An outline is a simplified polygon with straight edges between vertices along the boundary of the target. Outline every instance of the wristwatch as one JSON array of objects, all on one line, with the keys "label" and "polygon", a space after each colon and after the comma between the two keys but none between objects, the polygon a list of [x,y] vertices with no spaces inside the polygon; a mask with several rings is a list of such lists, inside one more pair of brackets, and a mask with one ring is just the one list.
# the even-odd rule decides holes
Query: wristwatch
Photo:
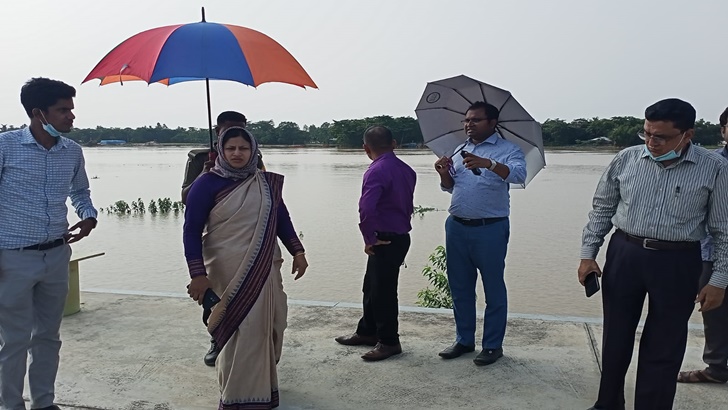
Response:
[{"label": "wristwatch", "polygon": [[496,167],[498,164],[495,160],[491,159],[490,158],[491,164],[491,166],[487,168],[491,171],[494,171]]}]

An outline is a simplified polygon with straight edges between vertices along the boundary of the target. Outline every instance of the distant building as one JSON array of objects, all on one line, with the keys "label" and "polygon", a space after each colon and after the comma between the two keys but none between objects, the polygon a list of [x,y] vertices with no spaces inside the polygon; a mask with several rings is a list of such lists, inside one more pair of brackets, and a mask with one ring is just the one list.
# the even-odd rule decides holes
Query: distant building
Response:
[{"label": "distant building", "polygon": [[126,141],[124,140],[102,140],[98,142],[98,144],[103,146],[106,145],[122,145],[126,144]]}]

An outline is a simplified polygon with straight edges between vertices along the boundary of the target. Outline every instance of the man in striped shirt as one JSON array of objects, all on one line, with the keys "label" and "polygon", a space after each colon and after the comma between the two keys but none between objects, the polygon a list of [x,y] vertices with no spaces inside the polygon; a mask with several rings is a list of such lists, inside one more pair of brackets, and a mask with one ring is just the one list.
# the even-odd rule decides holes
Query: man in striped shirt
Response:
[{"label": "man in striped shirt", "polygon": [[[27,363],[31,409],[58,410],[54,403],[54,385],[59,362],[61,320],[68,290],[68,266],[72,250],[68,244],[84,238],[95,228],[97,212],[92,205],[81,146],[60,134],[70,131],[73,125],[75,88],[61,82],[44,78],[33,78],[21,88],[21,101],[30,119],[30,127],[0,134],[0,255],[0,410],[26,409],[22,394]],[[69,197],[81,221],[69,228],[66,203]]]},{"label": "man in striped shirt", "polygon": [[[676,386],[676,379],[684,356],[687,339],[687,323],[697,300],[701,305],[700,311],[709,311],[721,305],[728,282],[728,199],[728,162],[716,153],[692,144],[696,112],[689,103],[676,99],[666,99],[646,108],[644,130],[638,134],[645,144],[624,149],[615,156],[600,179],[593,200],[593,209],[583,233],[578,279],[583,284],[589,272],[603,273],[595,260],[606,235],[616,227],[608,247],[602,285],[604,317],[602,349],[602,372],[599,393],[594,409],[624,409],[624,382],[633,351],[635,333],[641,316],[645,296],[649,295],[648,313],[640,342],[635,398],[635,409],[672,409]],[[700,242],[707,230],[715,241],[714,270],[707,285],[699,290],[698,281],[702,268]]]}]

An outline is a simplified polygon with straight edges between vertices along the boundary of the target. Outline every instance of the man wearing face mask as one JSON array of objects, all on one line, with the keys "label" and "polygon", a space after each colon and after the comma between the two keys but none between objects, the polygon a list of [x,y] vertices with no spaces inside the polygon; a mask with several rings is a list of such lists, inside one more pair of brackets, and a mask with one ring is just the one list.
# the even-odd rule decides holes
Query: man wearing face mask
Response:
[{"label": "man wearing face mask", "polygon": [[[68,288],[68,268],[71,252],[69,244],[86,237],[96,225],[97,212],[92,204],[81,146],[60,134],[70,131],[73,125],[75,88],[61,82],[44,78],[33,78],[21,88],[21,102],[30,120],[30,127],[0,134],[0,205],[0,410],[25,409],[23,390],[27,364],[31,409],[58,410],[54,403],[54,385],[59,362],[60,340],[60,326]],[[69,197],[81,221],[69,228],[66,201]]]},{"label": "man wearing face mask", "polygon": [[[702,313],[704,327],[705,345],[703,355],[703,360],[708,366],[702,370],[682,371],[678,376],[678,382],[685,383],[728,383],[728,301],[724,299],[723,303],[720,307]],[[703,270],[700,280],[700,287],[705,286],[711,278],[714,264],[713,260],[714,250],[712,237],[708,236],[701,244],[703,261]],[[720,130],[723,138],[728,144],[728,108],[726,108],[719,118]],[[728,160],[728,145],[715,151]]]},{"label": "man wearing face mask", "polygon": [[[593,200],[593,209],[583,233],[578,279],[583,284],[590,271],[603,277],[602,290],[604,321],[602,348],[602,372],[598,398],[593,409],[625,409],[624,386],[633,351],[635,334],[642,312],[645,296],[649,295],[648,313],[640,341],[634,409],[672,409],[676,388],[676,379],[685,353],[687,338],[687,323],[696,303],[700,303],[700,312],[709,312],[722,304],[728,279],[728,180],[728,162],[718,154],[692,144],[696,112],[689,103],[676,99],[665,99],[646,108],[644,130],[638,134],[645,144],[624,149],[615,156],[600,179]],[[707,231],[714,239],[714,268],[708,283],[700,289],[698,281],[702,268],[700,243]],[[612,227],[616,228],[608,247],[603,275],[595,259],[601,246]]]}]

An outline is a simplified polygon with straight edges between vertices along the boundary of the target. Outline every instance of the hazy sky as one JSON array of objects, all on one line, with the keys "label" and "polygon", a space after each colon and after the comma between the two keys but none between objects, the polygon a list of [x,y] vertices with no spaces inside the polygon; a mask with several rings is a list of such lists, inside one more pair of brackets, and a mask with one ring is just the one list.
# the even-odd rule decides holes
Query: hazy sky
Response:
[{"label": "hazy sky", "polygon": [[62,80],[76,87],[77,127],[155,125],[207,127],[204,82],[189,82],[168,87],[137,82],[98,87],[98,81],[79,84],[102,57],[126,38],[153,27],[200,21],[200,6],[205,6],[208,21],[245,26],[262,32],[278,41],[300,62],[320,88],[306,90],[285,84],[264,84],[256,89],[233,82],[216,81],[211,84],[213,114],[230,109],[242,111],[251,120],[293,121],[301,125],[384,114],[410,117],[428,81],[464,74],[511,91],[519,102],[540,122],[550,118],[609,117],[619,115],[641,116],[646,106],[659,99],[676,96],[694,104],[700,117],[713,122],[728,104],[728,0],[418,0],[196,0],[92,1],[4,0],[0,32],[1,75],[0,80],[0,123],[17,125],[28,121],[18,99],[21,85],[32,76],[43,76]]}]

